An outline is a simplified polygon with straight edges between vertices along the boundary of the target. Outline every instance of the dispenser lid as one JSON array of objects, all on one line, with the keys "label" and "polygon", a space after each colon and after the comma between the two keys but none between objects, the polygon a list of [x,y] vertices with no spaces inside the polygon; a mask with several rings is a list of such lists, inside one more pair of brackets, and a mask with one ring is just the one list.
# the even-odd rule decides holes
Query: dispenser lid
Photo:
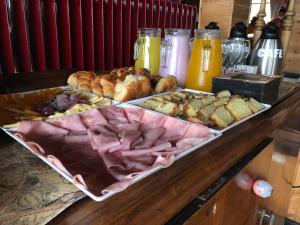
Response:
[{"label": "dispenser lid", "polygon": [[230,34],[230,38],[242,38],[247,39],[247,28],[243,22],[237,22],[234,27],[231,28]]},{"label": "dispenser lid", "polygon": [[278,28],[276,24],[272,22],[268,23],[262,30],[262,33],[261,38],[264,39],[279,39],[279,37]]},{"label": "dispenser lid", "polygon": [[217,22],[212,22],[214,21],[210,22],[209,23],[206,27],[205,25],[205,29],[218,30],[220,30],[219,25],[218,27]]}]

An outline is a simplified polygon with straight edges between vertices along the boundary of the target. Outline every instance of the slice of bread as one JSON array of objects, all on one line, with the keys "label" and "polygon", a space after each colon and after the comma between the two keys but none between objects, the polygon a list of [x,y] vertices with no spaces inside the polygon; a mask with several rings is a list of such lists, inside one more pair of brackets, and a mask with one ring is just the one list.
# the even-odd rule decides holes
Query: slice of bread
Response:
[{"label": "slice of bread", "polygon": [[173,92],[172,94],[180,98],[181,99],[187,99],[188,98],[188,94],[183,92],[175,91],[177,92]]},{"label": "slice of bread", "polygon": [[196,117],[189,117],[186,119],[190,122],[196,123],[200,123],[208,126],[213,126],[215,125],[213,121],[209,120],[210,119],[204,116],[198,116]]},{"label": "slice of bread", "polygon": [[178,114],[179,110],[178,111],[179,107],[178,104],[171,102],[165,101],[167,102],[160,102],[156,108],[155,107],[155,111],[160,112],[164,114],[170,115],[174,116]]},{"label": "slice of bread", "polygon": [[206,95],[208,96],[204,96],[202,99],[202,101],[204,105],[208,105],[217,100],[217,98],[213,95]]},{"label": "slice of bread", "polygon": [[199,115],[202,115],[208,118],[209,118],[214,111],[215,111],[218,106],[214,105],[215,104],[212,104],[208,105],[199,110]]},{"label": "slice of bread", "polygon": [[259,112],[260,111],[264,109],[264,105],[254,99],[255,98],[250,97],[250,98],[247,102],[249,107],[253,113]]},{"label": "slice of bread", "polygon": [[186,104],[185,108],[184,106],[184,111],[187,115],[188,116],[197,116],[198,112],[201,108],[205,106],[203,103],[202,99],[192,99],[188,104]]},{"label": "slice of bread", "polygon": [[230,98],[228,97],[221,97],[223,98],[218,98],[218,100],[212,103],[214,105],[218,107],[229,103]]},{"label": "slice of bread", "polygon": [[224,128],[231,124],[231,123],[235,121],[234,117],[231,114],[224,106],[219,106],[210,117],[211,120],[216,123],[219,128]]},{"label": "slice of bread", "polygon": [[144,102],[143,106],[149,109],[152,109],[153,110],[158,107],[161,102],[162,104],[162,102],[154,100],[155,99],[149,99]]},{"label": "slice of bread", "polygon": [[226,106],[226,107],[234,117],[236,120],[240,120],[249,116],[253,113],[252,112],[248,106],[248,105],[242,98],[238,97],[232,97],[229,102]]},{"label": "slice of bread", "polygon": [[231,93],[227,90],[224,90],[219,92],[215,95],[219,98],[228,97],[231,97]]}]

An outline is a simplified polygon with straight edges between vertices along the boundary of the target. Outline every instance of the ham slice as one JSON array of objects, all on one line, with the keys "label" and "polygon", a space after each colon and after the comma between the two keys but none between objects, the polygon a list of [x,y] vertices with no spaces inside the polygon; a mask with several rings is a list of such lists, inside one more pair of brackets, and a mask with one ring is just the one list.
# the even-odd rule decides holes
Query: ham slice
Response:
[{"label": "ham slice", "polygon": [[20,125],[17,129],[17,132],[21,134],[26,134],[26,138],[27,137],[30,139],[32,133],[35,136],[37,132],[39,135],[40,136],[46,136],[56,134],[60,134],[65,135],[63,134],[68,134],[68,129],[66,129],[52,125],[46,122],[40,121],[22,121]]},{"label": "ham slice", "polygon": [[144,115],[145,114],[145,110],[142,108],[140,108],[132,106],[133,107],[126,107],[125,110],[126,115],[128,120],[131,122],[135,122],[139,123]]},{"label": "ham slice", "polygon": [[164,134],[161,137],[161,139],[168,139],[171,141],[177,140],[182,138],[185,135],[189,128],[190,127],[190,123],[185,122],[172,117],[168,117],[165,122],[163,126],[166,130]]},{"label": "ham slice", "polygon": [[125,156],[131,156],[142,155],[146,155],[153,152],[165,150],[166,149],[172,147],[171,143],[166,141],[162,143],[161,143],[150,148],[140,149],[131,150],[127,151],[122,151],[122,155]]},{"label": "ham slice", "polygon": [[164,124],[167,118],[167,116],[152,112],[146,110],[141,120],[141,130],[143,131],[148,130],[153,128],[162,127],[163,127]]},{"label": "ham slice", "polygon": [[108,126],[100,125],[96,125],[92,126],[90,130],[94,133],[96,134],[100,134],[103,133],[103,134],[112,136],[116,137],[118,136],[116,132],[110,129],[109,128]]},{"label": "ham slice", "polygon": [[137,145],[135,145],[135,149],[143,148],[147,148],[152,146],[157,140],[165,131],[165,129],[163,128],[157,127],[159,128],[153,128],[143,132],[143,136],[144,138],[143,142]]},{"label": "ham slice", "polygon": [[114,125],[115,130],[120,131],[135,131],[139,130],[139,128],[140,124],[136,122],[131,122],[133,123],[118,123]]},{"label": "ham slice", "polygon": [[[107,107],[99,109],[102,114],[106,119],[106,120],[112,124],[116,124],[113,122],[119,121],[119,123],[128,123],[129,121],[127,119],[123,108],[118,107],[114,106],[110,106],[108,107]],[[113,121],[112,123],[110,122]]]},{"label": "ham slice", "polygon": [[64,136],[64,140],[66,144],[74,144],[72,143],[79,144],[90,144],[90,137],[86,134],[81,135],[77,134],[73,134],[75,135],[66,135]]},{"label": "ham slice", "polygon": [[93,142],[92,146],[97,148],[98,151],[103,152],[108,151],[109,149],[120,145],[120,143],[119,138],[110,135],[106,135],[102,133],[98,134],[96,134],[89,130],[88,133]]},{"label": "ham slice", "polygon": [[196,146],[196,145],[200,144],[208,138],[205,137],[201,137],[203,138],[184,138],[176,143],[176,146],[179,148],[183,147],[183,148],[188,145],[192,146]]},{"label": "ham slice", "polygon": [[105,118],[102,114],[98,109],[94,109],[83,113],[81,116],[81,118],[83,122],[87,128],[90,128],[96,125],[106,125],[107,123],[106,119]]},{"label": "ham slice", "polygon": [[115,147],[109,149],[109,152],[112,152],[120,150],[127,150],[131,148],[131,144],[137,139],[140,137],[141,133],[140,131],[122,131],[121,136],[120,142],[121,144]]},{"label": "ham slice", "polygon": [[67,129],[73,132],[82,132],[86,131],[86,127],[83,122],[79,114],[75,114],[75,115],[68,116],[56,119],[51,119],[47,120],[47,122],[61,128]]},{"label": "ham slice", "polygon": [[196,124],[192,123],[184,136],[186,138],[191,138],[204,137],[208,137],[212,135],[211,131],[210,130],[207,126],[200,124]]}]

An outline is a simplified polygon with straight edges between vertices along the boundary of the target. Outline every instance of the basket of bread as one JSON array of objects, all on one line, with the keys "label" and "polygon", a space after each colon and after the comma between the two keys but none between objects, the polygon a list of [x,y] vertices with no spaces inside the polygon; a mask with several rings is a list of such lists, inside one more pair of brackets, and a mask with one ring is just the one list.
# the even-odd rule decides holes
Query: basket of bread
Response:
[{"label": "basket of bread", "polygon": [[122,67],[124,68],[114,69],[109,73],[97,74],[93,72],[85,71],[79,71],[70,75],[67,81],[68,85],[73,88],[83,90],[102,96],[112,99],[119,102],[124,102],[130,100],[144,97],[150,95],[154,93],[160,93],[176,89],[177,85],[176,77],[172,76],[168,76],[164,77],[150,75],[150,73],[147,69],[141,68],[142,69],[137,69],[133,67]]},{"label": "basket of bread", "polygon": [[191,122],[204,124],[214,129],[220,130],[224,130],[231,127],[264,111],[270,107],[269,105],[263,104],[257,101],[252,97],[248,98],[236,95],[232,95],[228,90],[221,91],[215,95],[210,93],[203,93],[195,91],[183,89],[168,93],[147,98],[140,101],[136,100],[128,103],[137,105],[165,114],[187,120]]},{"label": "basket of bread", "polygon": [[15,127],[17,122],[24,120],[41,120],[47,118],[55,118],[80,112],[95,108],[103,107],[112,104],[111,100],[107,98],[91,94],[84,91],[76,90],[72,90],[66,87],[58,87],[56,88],[52,88],[20,93],[9,94],[5,95],[0,95],[0,126],[7,128]]}]

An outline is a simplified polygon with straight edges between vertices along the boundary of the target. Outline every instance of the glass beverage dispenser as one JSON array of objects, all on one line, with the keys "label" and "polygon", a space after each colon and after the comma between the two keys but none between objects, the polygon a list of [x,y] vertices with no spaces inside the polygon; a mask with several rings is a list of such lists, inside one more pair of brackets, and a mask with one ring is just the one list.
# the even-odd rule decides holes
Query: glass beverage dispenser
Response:
[{"label": "glass beverage dispenser", "polygon": [[222,49],[221,45],[222,43],[221,38],[222,32],[219,30],[195,30],[195,39],[193,45],[189,63],[185,85],[186,88],[194,89],[202,91],[211,92],[212,85],[212,81],[213,77],[221,75],[222,71]]},{"label": "glass beverage dispenser", "polygon": [[188,65],[189,57],[190,30],[186,29],[165,29],[165,40],[162,42],[161,51],[160,75],[164,76],[165,75],[172,75],[176,77],[178,82],[179,86],[183,87],[185,82],[186,73]]},{"label": "glass beverage dispenser", "polygon": [[142,28],[138,30],[138,38],[136,42],[134,47],[134,51],[135,67],[138,68],[145,68],[149,70],[152,75],[159,75],[160,59],[160,53],[161,35],[161,31],[160,29],[148,28]]}]

